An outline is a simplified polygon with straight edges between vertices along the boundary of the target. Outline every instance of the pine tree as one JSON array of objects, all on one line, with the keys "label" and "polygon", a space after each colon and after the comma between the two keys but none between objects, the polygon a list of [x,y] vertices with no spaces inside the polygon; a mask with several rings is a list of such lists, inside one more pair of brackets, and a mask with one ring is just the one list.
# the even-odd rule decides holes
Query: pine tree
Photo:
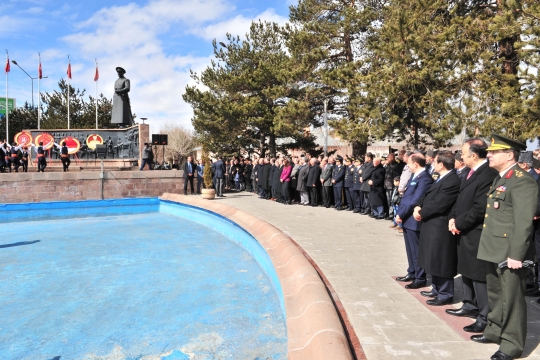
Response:
[{"label": "pine tree", "polygon": [[241,149],[251,149],[264,156],[267,150],[274,157],[278,149],[276,139],[290,137],[294,139],[303,136],[303,129],[310,124],[311,118],[302,105],[292,97],[300,92],[290,81],[287,74],[292,60],[287,54],[283,37],[277,24],[265,22],[254,22],[244,40],[227,34],[227,44],[213,41],[215,61],[200,74],[192,74],[198,85],[203,85],[207,88],[203,90],[196,86],[187,86],[183,99],[192,105],[194,110],[193,126],[208,151],[225,155],[235,155]]}]

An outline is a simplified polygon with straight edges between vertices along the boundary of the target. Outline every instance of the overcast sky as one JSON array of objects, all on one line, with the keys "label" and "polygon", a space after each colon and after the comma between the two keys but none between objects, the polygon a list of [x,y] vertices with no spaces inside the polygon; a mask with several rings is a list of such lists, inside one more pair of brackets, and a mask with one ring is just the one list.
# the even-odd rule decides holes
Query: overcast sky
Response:
[{"label": "overcast sky", "polygon": [[[48,92],[57,89],[57,83],[62,78],[66,78],[67,56],[70,55],[72,66],[72,85],[77,88],[86,89],[89,94],[95,95],[94,75],[95,71],[94,59],[98,60],[100,76],[98,91],[111,98],[113,93],[113,84],[117,77],[114,67],[121,66],[127,70],[126,77],[131,80],[131,100],[133,112],[139,117],[148,117],[152,132],[158,131],[160,126],[168,122],[178,122],[190,126],[191,107],[180,98],[190,80],[189,70],[201,71],[208,65],[212,56],[211,39],[223,40],[227,31],[238,36],[246,33],[252,20],[261,19],[285,24],[288,17],[288,6],[296,0],[198,0],[106,1],[102,0],[73,2],[50,0],[3,0],[0,4],[0,40],[4,48],[9,51],[10,60],[15,60],[33,77],[37,77],[38,53],[41,53],[43,75],[50,78],[41,80],[41,89]],[[31,102],[31,80],[18,68],[12,64],[9,80],[9,96],[15,98],[19,107],[26,101]],[[37,81],[34,81],[34,96],[37,104]],[[0,96],[5,96],[5,85],[0,85]]]}]

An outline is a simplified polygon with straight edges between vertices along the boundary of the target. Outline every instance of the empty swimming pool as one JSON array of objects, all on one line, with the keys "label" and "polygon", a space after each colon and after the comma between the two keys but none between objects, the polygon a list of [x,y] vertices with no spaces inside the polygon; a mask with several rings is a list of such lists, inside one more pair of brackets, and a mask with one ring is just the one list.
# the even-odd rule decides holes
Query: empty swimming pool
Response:
[{"label": "empty swimming pool", "polygon": [[227,219],[200,209],[153,199],[125,199],[109,201],[1,205],[0,212],[6,221],[0,225],[0,358],[5,359],[178,359],[286,359],[287,339],[281,289],[268,255],[253,237]]}]

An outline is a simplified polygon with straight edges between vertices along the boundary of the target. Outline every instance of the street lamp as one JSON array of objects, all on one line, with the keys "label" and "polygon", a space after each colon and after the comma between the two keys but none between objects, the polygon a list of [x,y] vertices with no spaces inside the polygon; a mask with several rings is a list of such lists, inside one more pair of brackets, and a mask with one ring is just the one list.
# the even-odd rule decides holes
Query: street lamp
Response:
[{"label": "street lamp", "polygon": [[143,124],[145,124],[145,121],[149,118],[141,118],[143,117],[139,118],[143,121]]},{"label": "street lamp", "polygon": [[[39,79],[37,77],[35,78],[29,75],[15,60],[12,60],[12,63],[17,66],[31,79],[32,85],[32,106],[34,109],[34,93],[33,80]],[[41,78],[47,78],[49,77],[45,76]]]}]

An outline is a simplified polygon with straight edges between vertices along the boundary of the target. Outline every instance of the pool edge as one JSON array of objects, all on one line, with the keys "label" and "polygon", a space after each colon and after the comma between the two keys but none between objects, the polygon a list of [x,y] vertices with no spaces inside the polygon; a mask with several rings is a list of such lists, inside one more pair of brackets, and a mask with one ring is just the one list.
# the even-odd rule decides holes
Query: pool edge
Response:
[{"label": "pool edge", "polygon": [[307,359],[311,360],[322,359],[366,359],[365,355],[340,300],[326,277],[318,266],[296,242],[276,227],[261,219],[234,207],[192,196],[164,193],[160,199],[196,207],[213,212],[226,218],[237,224],[253,236],[262,246],[270,258],[277,272],[282,288],[284,297],[288,338],[288,360]]}]

